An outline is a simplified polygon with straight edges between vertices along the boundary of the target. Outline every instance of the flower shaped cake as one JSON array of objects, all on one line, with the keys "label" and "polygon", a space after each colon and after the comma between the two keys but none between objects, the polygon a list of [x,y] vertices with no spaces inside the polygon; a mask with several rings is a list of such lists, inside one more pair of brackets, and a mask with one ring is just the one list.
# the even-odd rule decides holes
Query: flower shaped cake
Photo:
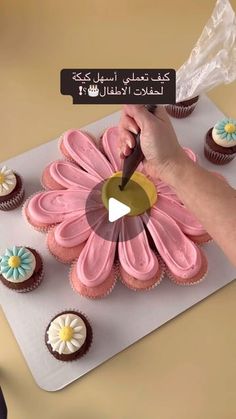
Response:
[{"label": "flower shaped cake", "polygon": [[[128,215],[112,223],[108,219],[108,212],[102,198],[102,189],[105,182],[122,170],[122,162],[119,155],[119,144],[118,127],[111,127],[106,130],[98,147],[89,135],[79,130],[69,130],[61,137],[59,147],[65,159],[53,162],[45,168],[42,178],[43,186],[48,190],[37,193],[26,201],[24,212],[29,223],[39,230],[48,232],[47,237],[48,248],[55,257],[64,263],[71,263],[70,280],[73,289],[82,295],[94,298],[104,296],[113,289],[118,275],[126,286],[135,290],[143,290],[152,288],[160,282],[165,272],[177,284],[187,285],[199,282],[207,273],[207,259],[198,244],[209,241],[210,237],[195,217],[184,206],[173,190],[168,185],[157,179],[147,178],[141,164],[137,170],[155,189],[157,198],[146,211],[137,215]],[[185,148],[188,157],[195,161],[197,156],[190,150]],[[93,214],[92,223],[88,221],[88,213]],[[94,190],[93,199],[87,200]],[[102,235],[97,232],[102,231]]]}]

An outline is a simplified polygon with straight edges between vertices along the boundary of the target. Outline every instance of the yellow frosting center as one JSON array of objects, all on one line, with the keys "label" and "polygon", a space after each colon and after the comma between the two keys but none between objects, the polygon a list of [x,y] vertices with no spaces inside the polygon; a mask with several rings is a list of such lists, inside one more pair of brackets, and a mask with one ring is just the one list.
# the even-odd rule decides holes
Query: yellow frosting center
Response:
[{"label": "yellow frosting center", "polygon": [[139,172],[134,172],[131,178],[131,181],[128,182],[123,191],[120,190],[119,186],[121,183],[122,176],[122,172],[117,172],[107,180],[103,186],[102,193],[102,199],[104,206],[108,209],[109,198],[114,198],[119,201],[128,206],[131,210],[128,216],[135,216],[139,215],[143,213],[152,207],[155,203],[157,199],[157,192],[156,187],[153,182],[148,179],[145,175]]},{"label": "yellow frosting center", "polygon": [[59,333],[59,336],[62,341],[67,341],[71,340],[71,339],[73,336],[73,328],[69,326],[65,326],[63,327],[62,327]]},{"label": "yellow frosting center", "polygon": [[5,182],[5,178],[4,174],[1,174],[0,172],[0,184],[3,184]]},{"label": "yellow frosting center", "polygon": [[21,260],[19,256],[11,256],[8,261],[8,263],[9,267],[14,268],[16,268],[20,266],[21,262]]},{"label": "yellow frosting center", "polygon": [[236,130],[236,126],[232,123],[227,123],[224,128],[224,130],[228,133],[234,133]]}]

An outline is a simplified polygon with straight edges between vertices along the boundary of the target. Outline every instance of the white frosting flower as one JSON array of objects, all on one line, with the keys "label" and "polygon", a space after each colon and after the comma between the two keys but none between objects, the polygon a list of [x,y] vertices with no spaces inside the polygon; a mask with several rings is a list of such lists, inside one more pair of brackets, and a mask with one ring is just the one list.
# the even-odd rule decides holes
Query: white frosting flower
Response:
[{"label": "white frosting flower", "polygon": [[47,332],[48,338],[47,343],[51,345],[53,350],[61,354],[70,354],[78,351],[80,347],[85,343],[86,337],[87,332],[85,323],[80,316],[73,313],[66,313],[60,315],[54,319],[51,323]]},{"label": "white frosting flower", "polygon": [[223,147],[232,147],[236,146],[236,120],[229,118],[224,118],[223,120],[217,123],[214,127],[212,131],[212,137],[216,144],[217,144]]},{"label": "white frosting flower", "polygon": [[0,170],[0,196],[5,196],[9,194],[13,191],[16,186],[17,181],[16,178],[16,177],[11,169],[7,169],[6,165],[5,167],[4,165]]}]

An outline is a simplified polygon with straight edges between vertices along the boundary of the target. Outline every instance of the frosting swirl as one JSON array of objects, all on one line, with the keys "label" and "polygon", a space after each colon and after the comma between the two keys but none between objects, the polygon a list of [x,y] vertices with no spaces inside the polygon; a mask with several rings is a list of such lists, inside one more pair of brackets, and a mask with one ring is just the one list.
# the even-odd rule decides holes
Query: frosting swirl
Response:
[{"label": "frosting swirl", "polygon": [[16,186],[17,181],[15,175],[11,169],[7,169],[7,167],[5,166],[3,166],[0,171],[0,197],[8,195],[13,191]]},{"label": "frosting swirl", "polygon": [[86,339],[87,332],[85,323],[80,316],[73,313],[65,313],[58,316],[52,320],[49,327],[47,331],[48,338],[47,343],[51,345],[52,349],[60,354],[70,354],[76,352],[84,343]]},{"label": "frosting swirl", "polygon": [[216,144],[217,144],[223,147],[231,147],[236,146],[236,119],[226,118],[214,125],[212,132],[212,137]]},{"label": "frosting swirl", "polygon": [[1,257],[0,262],[0,274],[7,280],[11,282],[18,283],[25,281],[31,277],[35,269],[36,265],[36,261],[35,257],[31,251],[23,247],[14,246],[12,249],[6,249],[5,254]]}]

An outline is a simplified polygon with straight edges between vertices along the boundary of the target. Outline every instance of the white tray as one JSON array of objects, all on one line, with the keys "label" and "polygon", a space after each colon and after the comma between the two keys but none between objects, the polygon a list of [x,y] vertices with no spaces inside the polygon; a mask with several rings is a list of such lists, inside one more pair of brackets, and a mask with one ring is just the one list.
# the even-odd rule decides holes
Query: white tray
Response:
[{"label": "white tray", "polygon": [[[0,214],[0,252],[4,251],[7,246],[18,245],[32,246],[42,254],[45,268],[45,278],[39,288],[28,294],[17,294],[0,284],[0,300],[2,307],[33,376],[39,386],[48,391],[57,391],[91,370],[149,333],[233,280],[236,276],[236,270],[228,261],[216,245],[212,243],[204,246],[209,262],[209,273],[204,281],[199,285],[188,287],[177,286],[166,279],[151,292],[135,293],[119,283],[107,298],[95,301],[80,297],[71,290],[68,279],[68,267],[56,261],[49,253],[46,247],[44,235],[35,231],[26,223],[21,215],[21,209]],[[44,345],[45,328],[53,315],[68,308],[76,308],[87,314],[93,328],[94,338],[90,351],[80,360],[70,363],[63,363],[53,358]],[[226,177],[232,185],[236,187],[236,160],[225,167],[215,166],[205,160],[203,153],[203,137],[209,127],[224,116],[207,97],[203,97],[192,115],[182,120],[172,119],[181,144],[192,148],[199,156],[200,162],[207,168],[218,171]],[[49,162],[58,158],[57,139],[5,162],[10,167],[18,172],[23,176],[27,196],[41,189],[39,180],[42,170]],[[117,124],[120,114],[117,112],[83,128],[98,137],[106,127]]]}]

